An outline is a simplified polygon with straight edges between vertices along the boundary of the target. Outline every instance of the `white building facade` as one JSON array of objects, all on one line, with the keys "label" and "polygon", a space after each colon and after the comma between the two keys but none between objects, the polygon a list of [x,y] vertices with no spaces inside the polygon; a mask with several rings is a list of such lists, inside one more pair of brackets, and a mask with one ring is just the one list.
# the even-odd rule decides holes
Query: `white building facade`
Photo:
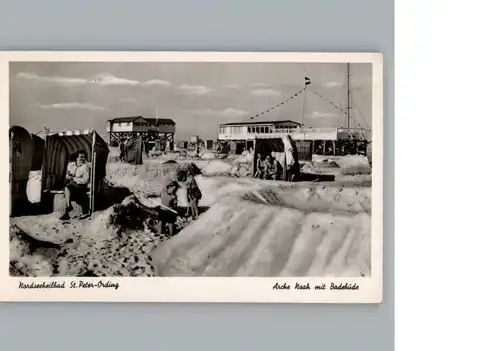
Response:
[{"label": "white building facade", "polygon": [[310,142],[313,152],[317,152],[318,148],[320,153],[327,154],[335,154],[336,146],[336,142],[350,141],[354,140],[363,141],[371,138],[368,131],[364,129],[330,128],[303,128],[301,124],[290,120],[282,120],[284,121],[240,122],[222,124],[218,126],[218,138],[219,142],[231,142],[232,148],[236,148],[235,143],[243,143],[247,149],[253,145],[253,141],[257,138],[280,138],[285,135],[289,135],[294,140],[300,142]]}]

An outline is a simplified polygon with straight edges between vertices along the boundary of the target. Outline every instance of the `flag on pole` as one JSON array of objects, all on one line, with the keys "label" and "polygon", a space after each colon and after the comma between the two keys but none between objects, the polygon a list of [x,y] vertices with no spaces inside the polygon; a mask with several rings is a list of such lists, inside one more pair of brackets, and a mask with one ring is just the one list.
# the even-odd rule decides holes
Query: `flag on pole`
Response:
[{"label": "flag on pole", "polygon": [[305,79],[305,84],[306,86],[310,84],[311,84],[311,82],[310,78],[306,76]]}]

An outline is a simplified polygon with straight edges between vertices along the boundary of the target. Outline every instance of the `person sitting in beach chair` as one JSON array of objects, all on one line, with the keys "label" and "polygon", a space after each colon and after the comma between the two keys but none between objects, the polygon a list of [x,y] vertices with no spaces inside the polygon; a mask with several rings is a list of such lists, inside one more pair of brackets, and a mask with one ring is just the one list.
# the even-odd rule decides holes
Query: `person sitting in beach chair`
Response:
[{"label": "person sitting in beach chair", "polygon": [[75,161],[68,164],[67,169],[65,183],[65,188],[64,190],[67,207],[65,212],[61,218],[67,218],[71,209],[71,201],[76,201],[81,202],[85,215],[88,210],[89,204],[86,196],[89,186],[91,169],[89,164],[87,161],[87,153],[83,150],[79,150],[77,153],[77,157]]},{"label": "person sitting in beach chair", "polygon": [[272,160],[270,155],[269,155],[265,157],[263,164],[263,179],[271,179],[272,171]]},{"label": "person sitting in beach chair", "polygon": [[264,179],[273,180],[279,180],[281,176],[282,169],[280,164],[279,163],[276,158],[269,155],[269,156],[266,157],[266,160],[264,164]]},{"label": "person sitting in beach chair", "polygon": [[260,152],[258,155],[257,153],[256,170],[256,171],[254,175],[254,178],[257,178],[261,179],[263,178],[264,170],[264,163],[262,159]]}]

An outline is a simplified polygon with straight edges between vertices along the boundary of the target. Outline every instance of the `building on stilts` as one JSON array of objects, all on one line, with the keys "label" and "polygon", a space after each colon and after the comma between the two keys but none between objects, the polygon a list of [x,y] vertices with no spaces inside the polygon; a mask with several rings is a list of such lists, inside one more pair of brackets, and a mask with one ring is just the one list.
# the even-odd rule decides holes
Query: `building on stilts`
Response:
[{"label": "building on stilts", "polygon": [[[343,108],[332,102],[324,96],[310,88],[311,81],[305,71],[304,87],[278,104],[252,117],[248,121],[232,122],[218,125],[217,129],[219,149],[224,153],[232,153],[239,154],[244,150],[253,150],[256,139],[267,138],[280,138],[287,134],[296,142],[300,160],[312,160],[312,155],[339,156],[353,154],[367,155],[368,146],[371,141],[371,130],[368,126],[364,127],[358,122],[353,122],[350,79],[350,64],[347,62],[347,106]],[[311,93],[328,102],[342,117],[337,123],[332,123],[332,127],[320,128],[305,128],[303,121],[307,93]],[[301,123],[291,120],[264,121],[259,118],[271,111],[300,96],[302,97],[302,109],[300,115]],[[367,124],[362,115],[363,121]]]},{"label": "building on stilts", "polygon": [[176,124],[172,119],[158,118],[147,118],[140,116],[124,117],[116,118],[107,121],[107,130],[109,137],[109,142],[111,146],[116,146],[125,139],[135,138],[141,136],[145,144],[146,151],[151,150],[154,146],[157,151],[173,151],[174,147]]}]

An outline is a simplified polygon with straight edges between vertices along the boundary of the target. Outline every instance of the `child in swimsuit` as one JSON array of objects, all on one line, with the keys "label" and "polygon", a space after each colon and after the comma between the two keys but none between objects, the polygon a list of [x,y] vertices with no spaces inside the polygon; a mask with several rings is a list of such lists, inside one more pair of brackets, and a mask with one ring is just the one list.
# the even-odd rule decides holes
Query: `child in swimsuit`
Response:
[{"label": "child in swimsuit", "polygon": [[189,204],[188,210],[191,210],[193,220],[199,216],[198,204],[200,199],[202,198],[202,194],[192,173],[189,173],[187,176],[186,187],[188,204]]},{"label": "child in swimsuit", "polygon": [[[165,187],[161,193],[161,202],[162,206],[169,208],[177,212],[178,199],[177,198],[177,191],[179,188],[179,184],[175,181],[170,181]],[[174,235],[174,225],[177,220],[177,214],[174,212],[166,210],[161,211],[162,215],[161,222],[167,224],[169,235],[172,236]],[[163,233],[163,224],[161,229]]]}]

